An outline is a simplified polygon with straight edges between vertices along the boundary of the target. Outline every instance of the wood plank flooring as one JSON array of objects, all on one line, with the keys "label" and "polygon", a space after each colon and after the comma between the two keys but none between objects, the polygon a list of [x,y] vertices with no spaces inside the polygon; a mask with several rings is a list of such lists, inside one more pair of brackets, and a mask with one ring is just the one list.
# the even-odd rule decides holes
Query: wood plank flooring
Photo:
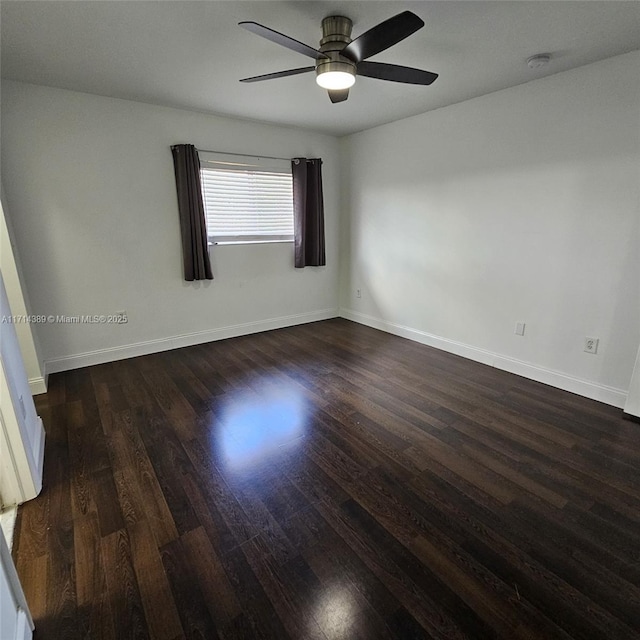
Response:
[{"label": "wood plank flooring", "polygon": [[20,509],[13,554],[41,640],[218,638],[222,640],[530,639],[640,640],[640,425],[622,418],[622,411],[344,320],[335,319],[52,375],[48,394],[37,399],[47,432],[43,493]]}]

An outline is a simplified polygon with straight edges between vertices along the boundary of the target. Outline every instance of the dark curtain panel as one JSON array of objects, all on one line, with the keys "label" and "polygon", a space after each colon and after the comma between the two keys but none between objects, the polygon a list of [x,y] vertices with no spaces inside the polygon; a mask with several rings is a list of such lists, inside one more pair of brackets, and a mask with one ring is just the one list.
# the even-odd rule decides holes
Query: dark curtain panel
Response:
[{"label": "dark curtain panel", "polygon": [[208,242],[200,176],[200,164],[197,149],[192,145],[183,144],[171,147],[174,162],[183,252],[184,270],[184,277],[186,281],[213,279],[208,251]]},{"label": "dark curtain panel", "polygon": [[295,267],[300,268],[307,266],[326,266],[325,249],[324,216],[321,165],[322,159],[293,158],[292,163],[294,216],[295,246]]}]

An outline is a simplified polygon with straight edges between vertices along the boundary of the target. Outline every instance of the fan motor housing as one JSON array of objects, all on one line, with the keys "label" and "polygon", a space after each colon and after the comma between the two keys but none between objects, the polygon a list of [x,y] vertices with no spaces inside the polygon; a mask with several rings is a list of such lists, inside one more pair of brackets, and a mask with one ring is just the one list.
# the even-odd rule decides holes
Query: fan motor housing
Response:
[{"label": "fan motor housing", "polygon": [[343,16],[330,16],[323,19],[322,23],[323,37],[320,43],[321,46],[328,42],[333,42],[340,41],[345,43],[345,45],[351,42],[352,21],[348,18]]},{"label": "fan motor housing", "polygon": [[320,45],[319,50],[329,58],[318,58],[316,61],[316,72],[318,75],[330,71],[337,71],[344,72],[355,75],[356,71],[356,64],[339,53],[351,42],[352,21],[348,18],[343,16],[330,16],[323,19],[322,23],[323,37],[320,41]]}]

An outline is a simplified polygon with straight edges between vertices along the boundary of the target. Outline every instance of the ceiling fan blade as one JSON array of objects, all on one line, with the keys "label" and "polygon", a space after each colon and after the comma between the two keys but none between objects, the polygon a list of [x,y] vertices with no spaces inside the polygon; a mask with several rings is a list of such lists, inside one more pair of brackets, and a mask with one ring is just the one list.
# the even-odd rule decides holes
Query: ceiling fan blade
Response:
[{"label": "ceiling fan blade", "polygon": [[314,66],[299,68],[266,74],[242,79],[239,81],[247,83],[280,78],[290,76],[296,75],[316,70]]},{"label": "ceiling fan blade", "polygon": [[416,15],[409,11],[404,11],[367,31],[354,40],[342,50],[340,54],[355,62],[359,62],[376,54],[388,48],[406,38],[424,26],[424,22]]},{"label": "ceiling fan blade", "polygon": [[341,90],[328,90],[329,97],[332,103],[337,103],[345,101],[348,99],[349,89],[345,89]]},{"label": "ceiling fan blade", "polygon": [[247,30],[289,49],[315,59],[329,57],[316,49],[285,35],[253,21],[244,21],[237,24]]},{"label": "ceiling fan blade", "polygon": [[370,62],[364,61],[357,64],[357,74],[368,77],[384,80],[404,83],[422,85],[429,85],[437,79],[438,74],[414,68],[385,63]]}]

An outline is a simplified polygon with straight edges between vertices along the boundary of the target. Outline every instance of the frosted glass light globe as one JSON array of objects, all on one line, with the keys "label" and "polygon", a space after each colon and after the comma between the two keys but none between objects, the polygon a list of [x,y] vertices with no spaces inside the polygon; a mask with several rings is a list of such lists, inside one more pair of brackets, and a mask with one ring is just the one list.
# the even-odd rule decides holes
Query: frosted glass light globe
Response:
[{"label": "frosted glass light globe", "polygon": [[326,71],[328,72],[321,73],[317,75],[316,80],[318,85],[326,89],[333,90],[340,90],[347,89],[354,85],[355,81],[355,75],[341,71]]}]

